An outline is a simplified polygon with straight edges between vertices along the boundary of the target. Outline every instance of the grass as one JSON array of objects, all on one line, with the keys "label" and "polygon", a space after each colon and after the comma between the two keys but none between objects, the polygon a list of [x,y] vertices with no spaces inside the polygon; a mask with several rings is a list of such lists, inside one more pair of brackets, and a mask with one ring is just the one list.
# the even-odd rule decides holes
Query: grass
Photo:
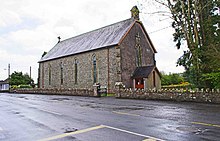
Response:
[{"label": "grass", "polygon": [[101,94],[101,97],[107,97],[105,96],[110,97],[114,97],[116,95],[113,93],[107,93],[107,95],[105,94]]}]

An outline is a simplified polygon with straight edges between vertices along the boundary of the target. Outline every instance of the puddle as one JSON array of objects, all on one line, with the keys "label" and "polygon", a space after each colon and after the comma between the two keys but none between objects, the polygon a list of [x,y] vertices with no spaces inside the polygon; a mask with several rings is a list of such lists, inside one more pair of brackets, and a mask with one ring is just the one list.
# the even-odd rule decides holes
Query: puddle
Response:
[{"label": "puddle", "polygon": [[71,128],[67,127],[69,128],[62,128],[65,130],[64,133],[69,133],[77,131],[79,129]]},{"label": "puddle", "polygon": [[50,100],[60,101],[71,100],[68,98],[54,98]]},{"label": "puddle", "polygon": [[119,107],[113,109],[115,110],[143,110],[145,108],[143,107],[139,107],[133,106],[135,107]]},{"label": "puddle", "polygon": [[187,132],[197,134],[195,135],[201,134],[207,131],[208,131],[208,129],[204,129],[193,127],[177,127],[176,129],[183,132]]}]

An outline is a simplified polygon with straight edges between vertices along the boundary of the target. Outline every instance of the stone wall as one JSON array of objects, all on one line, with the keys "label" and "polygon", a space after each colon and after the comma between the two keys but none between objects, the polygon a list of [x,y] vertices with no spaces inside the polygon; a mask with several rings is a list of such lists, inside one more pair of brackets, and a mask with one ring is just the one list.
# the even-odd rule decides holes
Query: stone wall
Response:
[{"label": "stone wall", "polygon": [[219,90],[214,90],[210,91],[206,90],[206,91],[201,90],[196,91],[184,90],[158,90],[160,91],[152,90],[142,90],[124,89],[118,87],[120,86],[115,86],[117,87],[115,93],[116,91],[115,97],[116,95],[116,98],[136,99],[151,100],[166,100],[182,102],[195,102],[212,103],[216,103],[220,104],[220,94]]},{"label": "stone wall", "polygon": [[70,88],[66,89],[62,88],[60,89],[52,88],[48,89],[34,88],[35,89],[29,88],[31,89],[25,88],[22,88],[18,89],[9,91],[12,93],[30,94],[39,94],[56,95],[64,95],[81,96],[97,96],[95,95],[94,94],[94,89],[72,89]]},{"label": "stone wall", "polygon": [[137,67],[137,63],[136,58],[137,60],[136,45],[136,37],[139,33],[140,39],[140,43],[142,58],[142,66],[150,66],[154,65],[155,60],[154,56],[154,52],[149,42],[149,40],[146,36],[144,32],[144,30],[139,23],[136,22],[133,26],[129,32],[125,37],[122,42],[120,46],[121,52],[121,72],[122,78],[121,82],[127,87],[133,87],[133,82],[132,84],[131,76],[136,68]]},{"label": "stone wall", "polygon": [[[61,89],[62,88],[66,89],[71,88],[76,88],[78,89],[83,88],[88,89],[92,89],[94,84],[93,77],[93,64],[92,59],[94,55],[96,56],[97,78],[97,83],[108,88],[110,92],[113,88],[114,90],[114,85],[116,81],[121,81],[118,79],[117,72],[117,61],[115,56],[118,54],[119,50],[114,47],[108,47],[110,48],[105,48],[101,49],[74,55],[57,59],[44,62],[40,63],[40,78],[39,85],[40,83],[40,88],[57,88]],[[75,60],[77,60],[77,84],[75,81]],[[61,84],[61,62],[63,66],[63,84]],[[51,75],[51,80],[49,84],[49,69],[50,67]]]}]

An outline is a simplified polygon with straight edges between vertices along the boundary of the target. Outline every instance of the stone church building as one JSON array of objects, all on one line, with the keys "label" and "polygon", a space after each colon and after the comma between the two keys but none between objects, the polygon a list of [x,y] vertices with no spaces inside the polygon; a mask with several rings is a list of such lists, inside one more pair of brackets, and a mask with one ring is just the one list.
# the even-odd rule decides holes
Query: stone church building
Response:
[{"label": "stone church building", "polygon": [[156,66],[155,55],[157,52],[142,23],[139,19],[139,11],[135,5],[131,10],[131,18],[79,35],[62,41],[59,40],[57,44],[44,56],[43,56],[39,62],[39,77],[38,81],[40,88],[87,88],[92,89],[94,84],[97,83],[107,88],[108,92],[113,92],[116,82],[121,82],[128,88],[150,89],[154,88],[158,89],[161,87],[160,74]]}]

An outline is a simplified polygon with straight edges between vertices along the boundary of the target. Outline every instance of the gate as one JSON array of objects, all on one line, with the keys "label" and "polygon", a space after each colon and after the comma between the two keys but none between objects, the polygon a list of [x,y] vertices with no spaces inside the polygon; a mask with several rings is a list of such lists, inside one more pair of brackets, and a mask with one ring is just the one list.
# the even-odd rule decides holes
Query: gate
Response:
[{"label": "gate", "polygon": [[99,86],[98,90],[98,94],[100,97],[103,96],[107,96],[107,87],[105,86]]}]

